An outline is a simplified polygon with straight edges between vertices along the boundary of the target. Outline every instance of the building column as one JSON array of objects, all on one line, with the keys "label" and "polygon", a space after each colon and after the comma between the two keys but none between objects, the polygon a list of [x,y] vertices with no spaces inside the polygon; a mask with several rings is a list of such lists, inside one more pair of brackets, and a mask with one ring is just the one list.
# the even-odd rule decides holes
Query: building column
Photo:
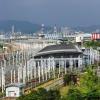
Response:
[{"label": "building column", "polygon": [[38,62],[38,72],[39,84],[40,82],[40,69],[39,60]]},{"label": "building column", "polygon": [[47,81],[47,68],[46,59],[44,60],[45,62],[44,61],[45,70],[45,78]]},{"label": "building column", "polygon": [[92,56],[92,49],[91,47],[89,53],[90,57],[89,59],[89,63],[91,66]]},{"label": "building column", "polygon": [[16,53],[15,57],[16,55],[15,62],[16,67],[18,63],[18,52],[16,52]]},{"label": "building column", "polygon": [[53,75],[55,79],[55,59],[53,57],[52,61],[53,71]]},{"label": "building column", "polygon": [[20,83],[20,68],[18,66],[18,83]]},{"label": "building column", "polygon": [[11,63],[11,61],[10,63],[11,59],[11,55],[10,57],[11,54],[9,52],[8,57],[8,64],[10,67]]},{"label": "building column", "polygon": [[2,94],[4,92],[5,88],[5,74],[4,69],[1,65],[2,73],[2,77],[1,75],[2,81],[1,79],[2,83]]},{"label": "building column", "polygon": [[31,69],[30,78],[32,81],[33,77],[33,66],[31,64]]},{"label": "building column", "polygon": [[20,63],[20,59],[21,61],[20,56],[21,54],[19,50],[18,55],[18,63]]},{"label": "building column", "polygon": [[37,70],[36,69],[36,63],[35,60],[33,66],[34,74],[34,78],[36,78],[36,74]]},{"label": "building column", "polygon": [[51,75],[50,74],[51,69],[50,71],[50,58],[48,58],[47,62],[48,60],[48,72],[49,80]]},{"label": "building column", "polygon": [[26,79],[26,70],[24,69],[26,69],[24,65],[24,67],[20,66],[22,67],[22,81],[25,85]]},{"label": "building column", "polygon": [[33,71],[35,82],[35,86],[36,88],[37,78],[37,71],[36,62],[34,59],[33,68],[34,73]]},{"label": "building column", "polygon": [[99,55],[100,57],[99,51],[98,49],[97,54],[98,65],[99,67],[99,60],[100,62]]},{"label": "building column", "polygon": [[78,59],[78,68],[82,68],[82,59],[79,54]]},{"label": "building column", "polygon": [[43,59],[41,59],[41,71],[42,77],[42,81],[44,81],[44,67],[43,69],[44,65]]},{"label": "building column", "polygon": [[61,69],[61,61],[59,59],[59,72],[58,77],[60,77]]},{"label": "building column", "polygon": [[30,79],[30,72],[29,67],[31,66],[27,66],[27,78],[28,82]]},{"label": "building column", "polygon": [[14,83],[16,83],[16,75],[15,70],[13,71],[14,75]]},{"label": "building column", "polygon": [[64,58],[62,56],[61,61],[61,71],[63,77],[64,65]]},{"label": "building column", "polygon": [[13,83],[12,78],[12,69],[10,73],[11,79],[11,85]]},{"label": "building column", "polygon": [[70,55],[69,66],[72,72],[73,64],[73,60],[71,56]]},{"label": "building column", "polygon": [[[2,77],[0,75],[0,87],[2,87]],[[0,65],[0,67],[1,67],[1,66]]]},{"label": "building column", "polygon": [[64,64],[65,72],[65,75],[67,70],[66,69],[66,60],[64,60]]},{"label": "building column", "polygon": [[15,57],[14,59],[14,53],[12,51],[12,56],[13,66],[15,66],[15,60],[14,62]]}]

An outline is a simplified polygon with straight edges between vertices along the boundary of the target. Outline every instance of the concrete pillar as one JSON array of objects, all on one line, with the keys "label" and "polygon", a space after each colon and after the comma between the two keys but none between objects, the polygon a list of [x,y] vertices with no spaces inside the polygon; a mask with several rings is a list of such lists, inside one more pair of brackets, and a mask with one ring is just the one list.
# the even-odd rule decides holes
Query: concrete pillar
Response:
[{"label": "concrete pillar", "polygon": [[20,54],[21,54],[19,50],[18,57],[18,61],[20,64]]},{"label": "concrete pillar", "polygon": [[52,62],[53,70],[53,75],[55,79],[55,60],[56,59],[52,58]]},{"label": "concrete pillar", "polygon": [[30,75],[30,79],[33,79],[33,68],[32,67],[34,66],[31,65]]},{"label": "concrete pillar", "polygon": [[12,51],[12,56],[13,66],[15,66],[14,57],[14,55]]},{"label": "concrete pillar", "polygon": [[36,73],[37,71],[36,66],[36,62],[34,60],[33,70],[34,68],[34,78],[36,78]]},{"label": "concrete pillar", "polygon": [[60,77],[61,69],[61,62],[59,58],[59,68],[58,79]]},{"label": "concrete pillar", "polygon": [[21,58],[21,63],[24,64],[24,59],[23,61],[24,57],[23,59],[24,55],[23,57],[24,53],[24,51],[22,51]]},{"label": "concrete pillar", "polygon": [[90,48],[89,55],[90,53],[89,63],[91,66],[92,54],[92,48]]},{"label": "concrete pillar", "polygon": [[53,72],[53,62],[52,57],[50,63],[51,68],[51,72]]},{"label": "concrete pillar", "polygon": [[44,67],[43,69],[44,65],[43,59],[41,59],[41,69],[42,81],[44,81]]},{"label": "concrete pillar", "polygon": [[40,82],[40,69],[39,60],[38,62],[38,72],[39,84]]},{"label": "concrete pillar", "polygon": [[[2,76],[0,76],[0,87],[2,87]],[[0,67],[1,67],[1,66],[0,65]]]},{"label": "concrete pillar", "polygon": [[82,59],[79,54],[78,59],[78,68],[82,68]]},{"label": "concrete pillar", "polygon": [[27,79],[29,82],[30,78],[30,72],[28,68],[27,73]]},{"label": "concrete pillar", "polygon": [[[1,72],[0,79],[0,87],[2,87],[2,74]],[[2,68],[2,60],[0,63],[0,68]]]},{"label": "concrete pillar", "polygon": [[11,65],[10,61],[11,55],[9,52],[8,57],[8,65],[10,66]]},{"label": "concrete pillar", "polygon": [[47,69],[48,67],[48,75],[50,80],[50,59],[49,57],[47,61],[49,62],[47,62],[48,66]]},{"label": "concrete pillar", "polygon": [[45,69],[45,73],[46,81],[48,79],[47,76],[47,69],[46,58],[44,63]]},{"label": "concrete pillar", "polygon": [[11,73],[11,85],[13,81],[12,82],[12,69],[10,73]]},{"label": "concrete pillar", "polygon": [[60,65],[61,63],[61,73],[62,73],[64,66],[64,58],[62,56],[61,61]]},{"label": "concrete pillar", "polygon": [[18,62],[18,53],[16,53],[15,65],[17,66]]},{"label": "concrete pillar", "polygon": [[26,79],[26,67],[24,66],[23,68],[21,65],[22,69],[22,81],[25,85]]},{"label": "concrete pillar", "polygon": [[2,70],[2,74],[1,79],[2,77],[2,94],[4,92],[5,88],[5,72],[3,67],[1,68]]},{"label": "concrete pillar", "polygon": [[66,68],[66,60],[64,60],[64,63],[65,73],[65,75],[67,71]]},{"label": "concrete pillar", "polygon": [[52,68],[51,61],[51,57],[50,59],[50,79],[51,77]]},{"label": "concrete pillar", "polygon": [[18,66],[18,83],[20,83],[20,68]]},{"label": "concrete pillar", "polygon": [[73,64],[73,60],[71,56],[70,55],[69,66],[72,72]]},{"label": "concrete pillar", "polygon": [[14,83],[16,83],[16,75],[15,70],[13,71],[14,75]]}]

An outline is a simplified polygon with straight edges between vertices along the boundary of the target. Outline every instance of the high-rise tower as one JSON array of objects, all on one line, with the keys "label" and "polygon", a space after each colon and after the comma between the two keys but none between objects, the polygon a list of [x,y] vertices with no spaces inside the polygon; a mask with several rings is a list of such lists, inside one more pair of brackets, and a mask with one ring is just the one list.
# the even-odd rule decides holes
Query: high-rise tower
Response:
[{"label": "high-rise tower", "polygon": [[42,24],[41,27],[41,34],[44,34],[44,24]]},{"label": "high-rise tower", "polygon": [[57,28],[55,24],[54,29],[54,33],[57,33]]},{"label": "high-rise tower", "polygon": [[12,27],[12,36],[14,33],[14,24]]}]

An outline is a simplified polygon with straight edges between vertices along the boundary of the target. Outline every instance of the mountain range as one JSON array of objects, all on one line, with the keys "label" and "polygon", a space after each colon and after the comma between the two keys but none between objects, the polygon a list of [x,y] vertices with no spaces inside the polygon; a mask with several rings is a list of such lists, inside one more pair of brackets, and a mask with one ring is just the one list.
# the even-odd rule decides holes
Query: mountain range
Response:
[{"label": "mountain range", "polygon": [[[34,33],[41,30],[41,25],[32,23],[27,21],[23,21],[11,20],[7,20],[3,21],[0,21],[0,32],[11,32],[12,28],[12,26],[14,26],[15,32],[19,32],[19,31],[23,33]],[[78,31],[89,32],[93,32],[97,30],[97,29],[100,30],[100,25],[93,25],[89,26],[83,26],[79,27],[81,26],[75,27],[73,27],[72,30]],[[46,32],[47,30],[51,30],[51,27],[47,26],[45,28]],[[53,31],[53,28],[52,29]]]},{"label": "mountain range", "polygon": [[100,32],[100,25],[92,25],[90,26],[82,26],[74,27],[73,29],[77,31],[88,32],[89,33],[98,31],[96,32]]},{"label": "mountain range", "polygon": [[3,32],[11,32],[12,30],[12,26],[14,26],[14,31],[17,32],[29,33],[33,33],[41,29],[41,25],[37,24],[34,24],[30,22],[24,21],[8,20],[4,21],[0,21],[0,31]]}]

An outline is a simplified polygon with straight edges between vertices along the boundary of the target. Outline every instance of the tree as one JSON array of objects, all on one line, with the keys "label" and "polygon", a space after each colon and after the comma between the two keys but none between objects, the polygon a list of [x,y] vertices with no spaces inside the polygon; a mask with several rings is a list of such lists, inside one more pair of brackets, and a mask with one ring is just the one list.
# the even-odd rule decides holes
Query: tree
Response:
[{"label": "tree", "polygon": [[87,92],[91,91],[91,89],[94,89],[98,84],[98,77],[97,76],[91,67],[88,67],[86,71],[86,73],[85,71],[82,75],[81,73],[80,84],[80,86],[78,87],[80,91],[84,93],[89,93]]},{"label": "tree", "polygon": [[64,86],[69,85],[71,83],[75,84],[73,85],[77,84],[77,77],[78,75],[71,73],[70,74],[66,74],[63,79],[64,81]]},{"label": "tree", "polygon": [[100,91],[97,90],[99,89],[94,89],[92,90],[87,93],[85,98],[87,99],[85,100],[100,100]]},{"label": "tree", "polygon": [[100,47],[100,42],[98,41],[92,41],[94,40],[90,41],[84,42],[84,46],[87,47],[92,47],[96,49],[98,47]]},{"label": "tree", "polygon": [[47,100],[48,96],[47,95],[48,91],[47,90],[43,88],[39,88],[37,92],[38,97],[37,100]]},{"label": "tree", "polygon": [[61,96],[59,91],[57,90],[49,90],[48,92],[48,96],[47,100],[60,100]]},{"label": "tree", "polygon": [[63,79],[64,83],[64,86],[69,85],[71,81],[71,79],[70,74],[66,74]]},{"label": "tree", "polygon": [[[71,87],[68,92],[67,95],[66,99],[63,100],[99,100],[100,98],[100,83],[98,82],[98,78],[96,74],[91,67],[89,67],[85,70],[87,71],[83,73],[80,75],[80,85],[78,86],[71,86]],[[96,98],[98,99],[95,99]]]},{"label": "tree", "polygon": [[39,88],[38,90],[30,93],[31,94],[25,95],[24,95],[18,98],[17,100],[60,100],[60,96],[61,98],[60,93],[58,90],[51,90],[47,91],[47,90],[43,88]]},{"label": "tree", "polygon": [[38,98],[37,91],[33,92],[31,92],[31,93],[27,95],[23,95],[18,98],[17,100],[38,100]]},{"label": "tree", "polygon": [[84,100],[82,95],[80,91],[76,88],[70,88],[68,92],[66,100]]}]

